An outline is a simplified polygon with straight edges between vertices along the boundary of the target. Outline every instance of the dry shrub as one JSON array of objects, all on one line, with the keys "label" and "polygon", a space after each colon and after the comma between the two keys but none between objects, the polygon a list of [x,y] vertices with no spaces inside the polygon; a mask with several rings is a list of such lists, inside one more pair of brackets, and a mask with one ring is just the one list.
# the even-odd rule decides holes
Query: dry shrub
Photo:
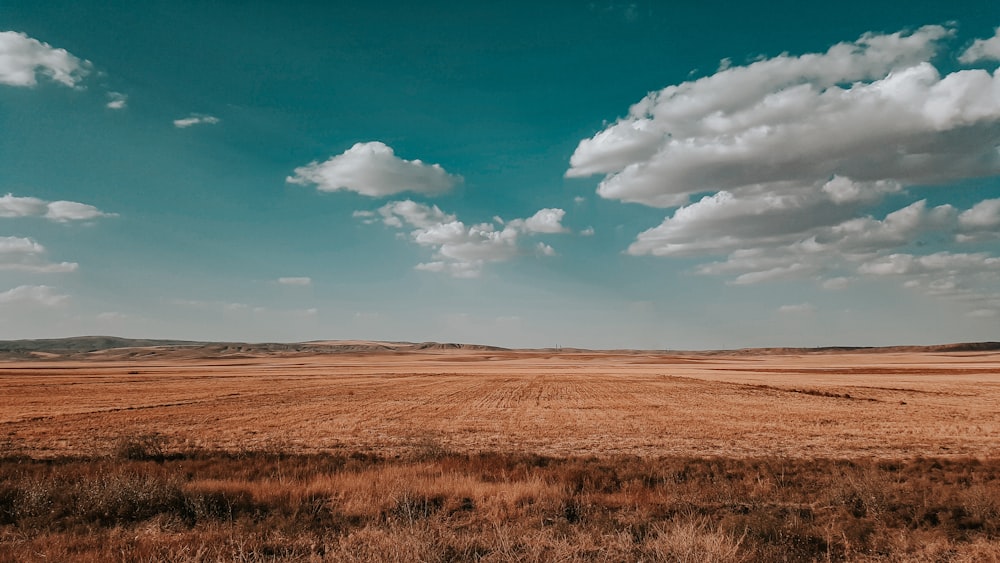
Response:
[{"label": "dry shrub", "polygon": [[124,460],[143,461],[149,460],[156,461],[163,461],[166,456],[166,438],[158,433],[148,433],[144,434],[127,434],[119,437],[114,446],[113,452],[114,456]]},{"label": "dry shrub", "polygon": [[163,561],[471,561],[991,561],[998,556],[997,508],[1000,503],[1000,460],[824,460],[688,458],[558,458],[492,454],[424,456],[390,459],[366,455],[200,454],[166,457],[158,461],[98,458],[0,462],[0,560]]}]

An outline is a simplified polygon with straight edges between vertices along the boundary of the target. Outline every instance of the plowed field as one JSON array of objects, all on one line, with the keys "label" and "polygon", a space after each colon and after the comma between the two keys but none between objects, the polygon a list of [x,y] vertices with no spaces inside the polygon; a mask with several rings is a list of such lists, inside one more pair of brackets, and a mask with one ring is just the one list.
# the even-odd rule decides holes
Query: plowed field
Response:
[{"label": "plowed field", "polygon": [[780,355],[671,355],[624,353],[452,350],[395,353],[300,355],[269,354],[238,358],[161,357],[156,354],[128,360],[102,353],[81,361],[42,360],[0,363],[0,451],[37,457],[109,453],[124,437],[157,434],[169,451],[206,450],[309,452],[368,451],[385,455],[408,454],[422,450],[472,452],[528,452],[551,455],[644,455],[835,457],[1000,456],[1000,353],[851,353]]}]

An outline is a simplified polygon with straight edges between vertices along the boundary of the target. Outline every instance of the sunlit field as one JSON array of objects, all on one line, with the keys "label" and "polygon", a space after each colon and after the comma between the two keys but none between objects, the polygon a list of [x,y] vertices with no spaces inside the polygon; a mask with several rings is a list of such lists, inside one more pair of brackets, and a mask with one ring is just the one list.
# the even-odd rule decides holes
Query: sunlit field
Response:
[{"label": "sunlit field", "polygon": [[989,352],[880,352],[684,354],[438,348],[316,354],[312,352],[180,348],[107,351],[62,358],[5,361],[0,368],[0,559],[105,561],[328,560],[388,561],[859,560],[991,561],[1000,557],[1000,354]]}]

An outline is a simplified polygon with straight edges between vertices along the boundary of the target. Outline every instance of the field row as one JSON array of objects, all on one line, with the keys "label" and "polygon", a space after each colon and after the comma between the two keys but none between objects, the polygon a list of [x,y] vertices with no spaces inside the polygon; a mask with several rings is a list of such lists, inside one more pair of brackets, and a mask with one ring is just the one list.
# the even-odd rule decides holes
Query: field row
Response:
[{"label": "field row", "polygon": [[316,356],[121,362],[33,362],[0,364],[0,450],[36,456],[101,454],[110,451],[122,436],[159,434],[176,450],[321,452],[356,451],[397,454],[430,448],[457,451],[528,452],[551,455],[625,455],[816,456],[824,457],[997,456],[1000,450],[1000,355],[897,355],[861,354],[739,357],[614,354],[455,353]]}]

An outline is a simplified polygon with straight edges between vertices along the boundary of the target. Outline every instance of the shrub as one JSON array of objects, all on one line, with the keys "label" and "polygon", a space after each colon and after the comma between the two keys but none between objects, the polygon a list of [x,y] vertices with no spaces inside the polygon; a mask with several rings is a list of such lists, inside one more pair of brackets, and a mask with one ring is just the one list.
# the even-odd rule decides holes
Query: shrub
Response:
[{"label": "shrub", "polygon": [[124,435],[117,440],[114,449],[114,455],[119,458],[136,461],[163,461],[165,457],[166,438],[158,433]]}]

